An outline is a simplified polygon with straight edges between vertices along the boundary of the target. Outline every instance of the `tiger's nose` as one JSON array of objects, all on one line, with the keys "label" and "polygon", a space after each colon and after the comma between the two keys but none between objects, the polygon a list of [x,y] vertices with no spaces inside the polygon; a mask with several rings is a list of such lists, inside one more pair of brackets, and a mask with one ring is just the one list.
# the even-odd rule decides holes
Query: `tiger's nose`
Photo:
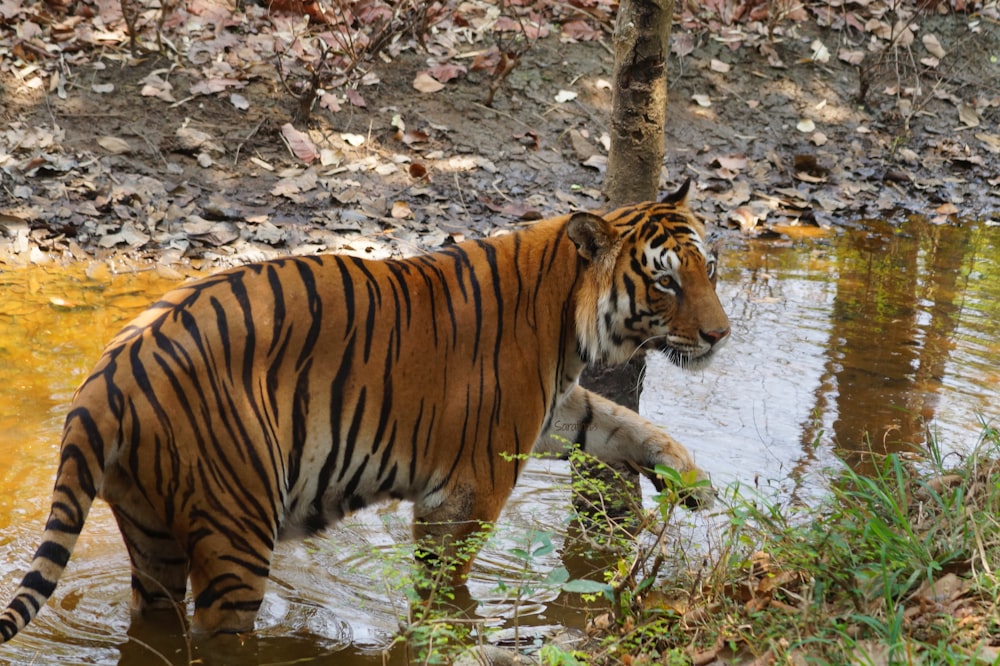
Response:
[{"label": "tiger's nose", "polygon": [[730,328],[725,328],[705,331],[705,330],[699,331],[701,338],[713,346],[716,345],[726,338],[730,332]]}]

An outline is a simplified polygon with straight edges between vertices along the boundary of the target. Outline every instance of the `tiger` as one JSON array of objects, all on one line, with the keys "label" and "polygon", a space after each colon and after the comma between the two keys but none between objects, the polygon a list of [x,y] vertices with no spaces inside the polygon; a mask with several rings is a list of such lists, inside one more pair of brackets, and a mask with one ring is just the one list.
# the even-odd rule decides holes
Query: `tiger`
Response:
[{"label": "tiger", "polygon": [[392,499],[412,502],[412,535],[429,567],[456,560],[449,577],[463,584],[473,562],[457,551],[496,521],[530,453],[568,455],[573,448],[640,471],[663,489],[655,468],[663,464],[697,479],[684,503],[709,506],[714,495],[710,480],[683,445],[639,415],[579,386],[578,378],[588,363],[615,365],[655,349],[683,368],[702,367],[730,334],[730,324],[716,291],[717,259],[702,222],[687,205],[690,180],[660,201],[625,206],[608,213],[574,212],[484,239],[472,239],[413,257],[370,260],[338,254],[277,258],[232,268],[170,290],[115,335],[73,397],[64,426],[50,512],[27,574],[0,617],[0,642],[9,641],[31,621],[55,591],[96,496],[109,504],[130,557],[132,617],[184,603],[189,582],[194,609],[189,631],[196,636],[251,632],[263,598],[277,541],[314,534],[367,505]]}]

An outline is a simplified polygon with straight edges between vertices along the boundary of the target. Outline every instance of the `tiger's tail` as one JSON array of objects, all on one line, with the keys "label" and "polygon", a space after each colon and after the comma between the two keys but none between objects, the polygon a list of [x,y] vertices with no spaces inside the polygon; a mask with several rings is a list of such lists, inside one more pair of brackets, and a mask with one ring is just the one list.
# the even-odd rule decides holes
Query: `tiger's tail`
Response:
[{"label": "tiger's tail", "polygon": [[14,596],[0,616],[0,644],[9,641],[34,618],[53,593],[72,553],[104,476],[104,439],[96,422],[86,408],[76,408],[68,417],[64,428],[60,461],[53,492],[50,512],[40,544],[33,557],[30,569],[23,579]]}]

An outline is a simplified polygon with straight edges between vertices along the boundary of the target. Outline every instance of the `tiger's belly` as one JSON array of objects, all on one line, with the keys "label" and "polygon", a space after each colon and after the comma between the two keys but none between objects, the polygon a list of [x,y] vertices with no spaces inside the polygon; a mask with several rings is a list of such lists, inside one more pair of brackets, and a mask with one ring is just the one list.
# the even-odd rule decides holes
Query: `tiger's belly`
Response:
[{"label": "tiger's belly", "polygon": [[439,474],[433,474],[410,481],[408,473],[400,474],[400,465],[394,464],[387,469],[374,462],[370,453],[359,454],[361,460],[348,466],[344,474],[334,473],[324,485],[322,473],[311,475],[296,485],[288,496],[285,510],[279,525],[278,540],[298,539],[315,534],[335,525],[345,517],[368,506],[395,500],[413,501],[427,508],[434,508],[445,501]]}]

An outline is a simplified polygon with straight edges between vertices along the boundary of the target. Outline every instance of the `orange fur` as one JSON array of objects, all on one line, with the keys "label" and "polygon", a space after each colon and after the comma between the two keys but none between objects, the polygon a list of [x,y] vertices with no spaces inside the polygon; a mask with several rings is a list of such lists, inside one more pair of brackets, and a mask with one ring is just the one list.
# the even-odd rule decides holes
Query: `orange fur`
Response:
[{"label": "orange fur", "polygon": [[[278,538],[321,529],[361,506],[393,497],[414,503],[414,535],[433,558],[451,558],[462,539],[495,521],[519,475],[523,453],[566,449],[567,440],[550,437],[554,423],[582,423],[571,444],[648,471],[657,464],[698,471],[686,449],[640,417],[576,386],[577,378],[589,360],[618,362],[648,347],[665,351],[681,365],[705,360],[728,333],[728,321],[714,292],[714,259],[705,247],[702,225],[687,211],[682,196],[664,203],[635,205],[601,216],[582,213],[545,220],[517,233],[455,246],[411,259],[376,262],[341,256],[287,258],[233,269],[172,290],[127,326],[111,342],[75,396],[65,426],[51,514],[30,571],[0,620],[0,636],[7,641],[30,621],[52,593],[96,495],[111,504],[133,563],[133,605],[137,612],[182,601],[189,579],[195,604],[194,629],[209,633],[251,630],[261,600]],[[468,573],[468,561],[457,568],[457,581]]]}]

